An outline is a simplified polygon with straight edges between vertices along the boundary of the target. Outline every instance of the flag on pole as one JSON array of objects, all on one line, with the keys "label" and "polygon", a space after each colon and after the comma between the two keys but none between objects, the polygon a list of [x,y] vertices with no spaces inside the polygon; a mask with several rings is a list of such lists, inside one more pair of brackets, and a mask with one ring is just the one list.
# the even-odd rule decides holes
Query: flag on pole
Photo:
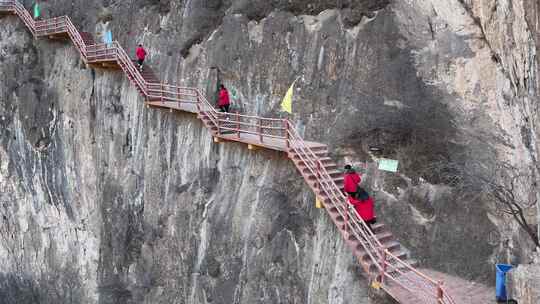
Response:
[{"label": "flag on pole", "polygon": [[291,114],[292,114],[292,101],[294,89],[294,86],[299,77],[295,79],[295,80],[290,87],[286,93],[286,94],[281,104],[281,108],[282,110]]},{"label": "flag on pole", "polygon": [[105,33],[104,38],[104,43],[108,44],[108,45],[112,44],[112,32],[109,30],[108,29]]},{"label": "flag on pole", "polygon": [[34,19],[36,19],[40,17],[40,7],[38,2],[36,2],[34,6],[34,10],[33,11],[34,15]]}]

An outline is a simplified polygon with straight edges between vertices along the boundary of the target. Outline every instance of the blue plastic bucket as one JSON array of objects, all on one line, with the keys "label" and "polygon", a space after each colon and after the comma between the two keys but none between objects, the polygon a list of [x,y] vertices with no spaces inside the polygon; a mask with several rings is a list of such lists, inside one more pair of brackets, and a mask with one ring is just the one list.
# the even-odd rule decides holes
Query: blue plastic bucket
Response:
[{"label": "blue plastic bucket", "polygon": [[512,265],[504,264],[496,264],[496,297],[497,301],[506,301],[508,300],[507,296],[506,287],[506,273],[512,269],[513,267]]}]

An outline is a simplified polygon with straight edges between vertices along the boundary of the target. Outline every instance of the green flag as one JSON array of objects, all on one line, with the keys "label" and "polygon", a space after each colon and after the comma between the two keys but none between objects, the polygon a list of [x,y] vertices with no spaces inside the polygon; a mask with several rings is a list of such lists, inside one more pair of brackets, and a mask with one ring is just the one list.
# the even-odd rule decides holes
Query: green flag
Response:
[{"label": "green flag", "polygon": [[38,2],[36,2],[34,6],[34,11],[33,9],[34,15],[34,19],[38,19],[36,18],[40,17],[40,7]]}]

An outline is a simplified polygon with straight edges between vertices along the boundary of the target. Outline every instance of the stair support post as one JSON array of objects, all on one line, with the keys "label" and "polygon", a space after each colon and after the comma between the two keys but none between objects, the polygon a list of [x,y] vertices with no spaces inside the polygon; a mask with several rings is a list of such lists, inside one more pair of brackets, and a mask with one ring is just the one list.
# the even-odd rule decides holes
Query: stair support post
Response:
[{"label": "stair support post", "polygon": [[[321,163],[317,162],[316,171],[316,176],[315,174],[316,180],[316,188],[320,191],[318,192],[322,192],[322,185],[320,181],[321,174],[320,173],[321,169],[320,164]],[[321,208],[324,207],[321,200],[320,201],[317,195],[316,198],[317,196],[316,205],[317,208]]]},{"label": "stair support post", "polygon": [[287,120],[283,119],[283,125],[285,133],[285,143],[287,151],[290,149],[290,145],[289,134],[288,124]]},{"label": "stair support post", "polygon": [[218,135],[221,135],[221,131],[220,127],[221,121],[221,115],[218,115],[221,113],[219,112],[217,116],[217,120],[216,124]]},{"label": "stair support post", "polygon": [[181,98],[180,100],[181,92],[180,94],[180,89],[178,86],[177,91],[177,99],[179,109],[181,105]]},{"label": "stair support post", "polygon": [[200,106],[201,102],[200,93],[197,89],[196,93],[196,97],[197,99],[196,104],[196,108],[198,113],[201,113],[201,104]]},{"label": "stair support post", "polygon": [[160,93],[161,102],[162,104],[164,103],[163,92],[163,84],[161,81],[160,86],[160,90],[161,88]]},{"label": "stair support post", "polygon": [[[240,129],[240,120],[239,111],[237,111],[235,112],[236,124],[237,134],[237,138],[240,138],[241,134]],[[228,114],[227,115],[228,117]]]},{"label": "stair support post", "polygon": [[439,304],[443,304],[444,302],[444,292],[442,288],[443,282],[441,281],[439,281],[437,285],[437,303]]},{"label": "stair support post", "polygon": [[381,285],[384,283],[386,270],[387,270],[387,249],[383,250],[381,260],[381,268],[378,280]]},{"label": "stair support post", "polygon": [[260,142],[263,142],[262,125],[262,120],[259,116],[258,121],[258,128],[259,138]]}]

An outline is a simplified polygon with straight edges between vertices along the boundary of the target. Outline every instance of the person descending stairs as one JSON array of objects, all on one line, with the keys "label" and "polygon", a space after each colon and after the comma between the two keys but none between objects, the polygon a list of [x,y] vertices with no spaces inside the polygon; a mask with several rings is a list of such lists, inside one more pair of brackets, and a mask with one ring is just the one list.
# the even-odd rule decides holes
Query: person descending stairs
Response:
[{"label": "person descending stairs", "polygon": [[218,101],[218,106],[222,112],[227,113],[229,112],[230,104],[230,99],[228,90],[227,90],[223,84],[220,85]]},{"label": "person descending stairs", "polygon": [[139,44],[136,50],[136,52],[137,62],[139,66],[139,69],[142,73],[143,69],[143,66],[147,53],[142,44]]},{"label": "person descending stairs", "polygon": [[357,213],[368,226],[372,233],[373,231],[373,225],[377,222],[374,209],[374,203],[373,198],[363,189],[357,186],[357,192],[352,194],[349,193],[348,201],[354,208]]},{"label": "person descending stairs", "polygon": [[346,192],[349,196],[353,196],[357,193],[358,187],[361,181],[361,176],[353,169],[351,165],[347,165],[343,168],[345,169],[344,180],[344,192]]}]

